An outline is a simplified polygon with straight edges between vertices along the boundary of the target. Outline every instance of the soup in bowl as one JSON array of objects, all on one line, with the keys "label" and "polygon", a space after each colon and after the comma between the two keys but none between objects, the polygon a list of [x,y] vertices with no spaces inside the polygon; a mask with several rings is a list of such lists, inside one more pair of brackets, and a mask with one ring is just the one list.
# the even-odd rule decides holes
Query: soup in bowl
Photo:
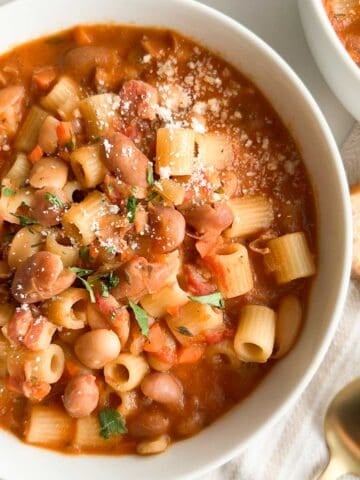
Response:
[{"label": "soup in bowl", "polygon": [[[1,362],[1,425],[32,445],[50,448],[63,453],[86,453],[92,456],[69,456],[21,445],[21,455],[32,454],[33,470],[41,476],[47,461],[61,462],[61,475],[73,469],[95,478],[116,473],[119,464],[128,477],[148,468],[151,479],[175,469],[176,455],[193,452],[188,463],[176,468],[175,477],[197,472],[234,454],[232,443],[241,445],[285,408],[305,384],[325,352],[343,301],[349,264],[349,210],[344,176],[335,145],[324,121],[302,84],[274,53],[243,28],[211,10],[191,3],[154,3],[172,18],[172,9],[179,9],[179,16],[161,28],[151,12],[140,14],[135,5],[119,12],[111,1],[104,8],[104,17],[96,18],[96,4],[87,4],[87,14],[54,23],[15,40],[18,45],[0,58],[2,110],[1,140],[2,170],[1,213],[3,222],[2,253]],[[232,35],[242,41],[240,53],[229,52],[196,31],[201,17],[206,14],[215,34],[224,21]],[[152,454],[168,452],[148,461],[116,454]],[[15,476],[21,470],[8,462],[0,474]],[[218,456],[211,452],[213,435],[222,438]],[[324,307],[320,292],[326,287],[331,299]],[[17,440],[4,434],[4,452]],[[190,10],[192,20],[186,29],[181,21]],[[286,91],[287,102],[275,95],[280,87]],[[342,260],[335,264],[329,261],[335,250]],[[8,12],[26,5],[15,4],[3,10]],[[304,137],[303,122],[312,127]],[[329,208],[340,213],[328,217]],[[336,228],[340,235],[327,237]],[[135,18],[137,26],[125,25]],[[321,174],[326,160],[327,176]],[[321,310],[322,322],[314,319]],[[44,35],[28,44],[24,41]]]}]

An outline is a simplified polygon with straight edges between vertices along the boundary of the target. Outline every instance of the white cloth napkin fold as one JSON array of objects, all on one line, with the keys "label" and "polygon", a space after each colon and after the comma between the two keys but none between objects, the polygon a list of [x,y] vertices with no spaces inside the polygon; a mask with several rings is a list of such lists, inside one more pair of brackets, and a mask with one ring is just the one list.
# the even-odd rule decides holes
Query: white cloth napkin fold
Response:
[{"label": "white cloth napkin fold", "polygon": [[[316,479],[321,470],[325,467],[328,457],[323,431],[323,420],[327,407],[331,400],[340,389],[360,374],[360,281],[351,281],[344,312],[331,346],[315,376],[292,410],[272,428],[266,431],[238,457],[222,467],[205,476],[200,480],[311,480]],[[360,181],[360,125],[356,125],[341,149],[345,167],[350,185]],[[348,480],[357,477],[347,475]]]}]

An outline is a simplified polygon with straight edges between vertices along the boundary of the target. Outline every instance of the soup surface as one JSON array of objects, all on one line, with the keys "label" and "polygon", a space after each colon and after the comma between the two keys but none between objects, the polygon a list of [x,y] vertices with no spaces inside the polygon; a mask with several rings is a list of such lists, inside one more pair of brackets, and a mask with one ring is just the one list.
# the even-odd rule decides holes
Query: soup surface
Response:
[{"label": "soup surface", "polygon": [[94,452],[154,454],[165,450],[170,442],[197,433],[250,393],[275,363],[293,347],[303,322],[309,288],[315,269],[315,217],[312,191],[301,157],[290,134],[257,88],[226,62],[178,33],[157,29],[105,25],[83,26],[23,45],[0,57],[0,143],[1,177],[0,218],[1,249],[0,268],[0,425],[27,442],[72,453]]},{"label": "soup surface", "polygon": [[354,61],[360,66],[360,4],[358,0],[324,0],[324,4],[330,20],[337,34]]}]

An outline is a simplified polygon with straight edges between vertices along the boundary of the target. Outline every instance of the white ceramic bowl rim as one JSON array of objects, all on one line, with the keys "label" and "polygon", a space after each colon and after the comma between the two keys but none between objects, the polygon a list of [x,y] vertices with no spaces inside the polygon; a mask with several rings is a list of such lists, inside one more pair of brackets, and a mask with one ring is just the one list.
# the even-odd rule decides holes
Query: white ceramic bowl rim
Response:
[{"label": "white ceramic bowl rim", "polygon": [[345,64],[351,70],[353,75],[358,79],[360,84],[360,68],[355,62],[336,33],[333,27],[323,4],[323,0],[311,0],[314,6],[317,15],[319,20],[323,27],[329,40],[333,45],[340,55],[341,54]]},{"label": "white ceramic bowl rim", "polygon": [[[197,467],[191,471],[192,476],[200,475],[228,461],[242,450],[248,442],[253,441],[260,432],[274,424],[295,401],[308,384],[318,368],[328,348],[333,337],[345,302],[351,265],[351,257],[352,243],[351,234],[350,201],[344,193],[341,208],[341,213],[343,217],[344,239],[345,249],[343,253],[343,261],[339,275],[340,283],[337,292],[337,300],[331,320],[323,337],[319,347],[309,361],[308,366],[296,386],[289,393],[287,400],[277,407],[263,424],[257,427],[242,445],[235,445],[224,452],[221,448],[221,441],[219,441],[218,454],[214,456],[204,465]],[[231,30],[248,38],[255,48],[262,51],[276,66],[286,81],[292,83],[299,92],[305,104],[309,107],[331,151],[332,155],[330,159],[342,192],[346,192],[348,188],[346,177],[338,149],[327,122],[313,98],[297,75],[277,53],[256,35],[234,20],[207,6],[198,3],[193,0],[172,0],[172,5],[182,6],[207,17],[212,18],[223,25],[225,29]],[[12,4],[6,5],[1,8],[1,13],[7,13],[11,18],[11,13],[14,7],[27,9],[30,0],[17,0]],[[36,13],[36,4],[41,5],[42,0],[32,0],[32,9]],[[189,472],[175,476],[177,478],[189,478]],[[162,0],[164,5],[170,0]],[[146,463],[143,459],[146,476]],[[161,15],[159,23],[161,27]],[[50,3],[56,3],[56,0]]]}]

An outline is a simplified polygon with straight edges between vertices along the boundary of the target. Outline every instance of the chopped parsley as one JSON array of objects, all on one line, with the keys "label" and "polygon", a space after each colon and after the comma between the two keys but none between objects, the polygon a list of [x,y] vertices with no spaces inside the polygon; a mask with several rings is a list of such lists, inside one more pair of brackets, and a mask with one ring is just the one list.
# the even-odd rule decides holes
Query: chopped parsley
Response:
[{"label": "chopped parsley", "polygon": [[31,248],[35,248],[43,244],[45,242],[42,241],[31,245]]},{"label": "chopped parsley", "polygon": [[149,333],[148,316],[146,312],[140,307],[131,301],[129,301],[129,305],[133,312],[136,320],[140,328],[142,334],[147,337]]},{"label": "chopped parsley", "polygon": [[136,212],[137,200],[134,196],[130,196],[127,200],[127,216],[129,220],[130,223],[134,223],[135,217]]},{"label": "chopped parsley", "polygon": [[224,300],[220,292],[215,292],[215,293],[207,295],[201,296],[189,296],[188,298],[193,301],[198,303],[205,304],[223,309],[225,308],[225,305]]},{"label": "chopped parsley", "polygon": [[18,219],[21,226],[33,225],[38,223],[37,220],[21,215],[18,215],[13,213],[10,215],[12,215]]},{"label": "chopped parsley", "polygon": [[10,188],[3,185],[0,185],[0,187],[2,194],[6,197],[10,197],[16,194],[16,192],[15,190]]},{"label": "chopped parsley", "polygon": [[110,436],[126,434],[128,431],[126,427],[125,420],[122,416],[116,409],[106,408],[99,412],[98,416],[100,424],[100,436],[109,440]]},{"label": "chopped parsley", "polygon": [[77,276],[80,277],[86,276],[94,272],[93,271],[93,270],[86,269],[75,267],[71,267],[70,270],[75,273],[76,273]]},{"label": "chopped parsley", "polygon": [[182,326],[178,326],[176,330],[182,335],[190,337],[193,337],[193,334],[186,328],[188,327]]},{"label": "chopped parsley", "polygon": [[109,297],[109,295],[110,295],[108,286],[102,281],[100,282],[101,294],[104,297]]},{"label": "chopped parsley", "polygon": [[79,251],[79,255],[81,259],[85,259],[89,258],[89,247],[87,246],[82,246]]},{"label": "chopped parsley", "polygon": [[91,303],[96,303],[96,300],[93,288],[90,282],[81,277],[88,275],[93,271],[76,267],[71,267],[70,270],[75,273],[77,277],[85,287],[89,294]]},{"label": "chopped parsley", "polygon": [[65,205],[64,204],[60,198],[55,194],[49,193],[51,192],[46,192],[45,195],[47,201],[52,205],[59,208],[64,208]]},{"label": "chopped parsley", "polygon": [[148,164],[147,171],[147,182],[151,185],[155,184],[154,183],[153,165],[150,161]]},{"label": "chopped parsley", "polygon": [[14,237],[16,235],[12,233],[7,233],[9,234],[5,234],[3,238],[4,243],[10,243]]},{"label": "chopped parsley", "polygon": [[110,254],[115,255],[116,253],[116,248],[112,246],[108,247],[105,248],[107,249],[105,249],[108,254]]}]

